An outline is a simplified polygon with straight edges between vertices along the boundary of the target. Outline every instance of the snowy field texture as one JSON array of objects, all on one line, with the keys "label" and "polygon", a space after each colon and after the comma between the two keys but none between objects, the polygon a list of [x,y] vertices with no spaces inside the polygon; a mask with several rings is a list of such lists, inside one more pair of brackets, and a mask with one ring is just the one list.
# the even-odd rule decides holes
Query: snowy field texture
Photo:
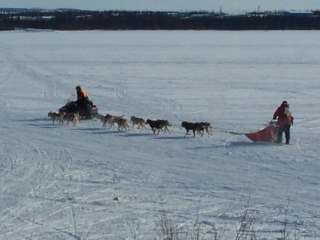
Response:
[{"label": "snowy field texture", "polygon": [[[183,232],[195,221],[200,222],[205,239],[214,239],[214,229],[218,229],[218,239],[234,239],[243,212],[247,209],[253,220],[258,239],[281,239],[283,229],[289,232],[292,239],[320,239],[320,233],[320,97],[320,31],[244,31],[240,32],[216,31],[94,31],[68,32],[52,31],[34,32],[32,31],[0,32],[0,239],[12,240],[29,239],[35,240],[82,239],[88,240],[117,239],[160,239],[160,218],[165,214]],[[48,111],[55,111],[75,96],[75,85],[80,85],[87,89],[93,102],[97,105],[101,114],[106,113],[155,119],[168,119],[173,125],[171,134],[153,135],[150,129],[119,132],[115,129],[103,128],[98,120],[83,121],[77,126],[53,126],[47,117]],[[295,118],[290,145],[260,144],[250,142],[244,135],[232,135],[227,131],[248,132],[263,128],[272,117],[274,110],[284,99],[288,100]],[[184,130],[179,127],[181,121],[210,121],[215,128],[212,137],[184,137]]]}]

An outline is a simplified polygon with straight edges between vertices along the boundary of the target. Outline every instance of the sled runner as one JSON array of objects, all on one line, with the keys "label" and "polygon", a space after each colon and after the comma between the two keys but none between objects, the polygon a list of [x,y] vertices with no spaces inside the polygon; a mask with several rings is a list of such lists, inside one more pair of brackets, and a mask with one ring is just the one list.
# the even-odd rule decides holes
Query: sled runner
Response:
[{"label": "sled runner", "polygon": [[274,123],[270,123],[268,126],[263,129],[256,132],[248,133],[245,134],[245,136],[249,138],[251,141],[256,142],[275,142],[277,139],[278,128],[276,124]]}]

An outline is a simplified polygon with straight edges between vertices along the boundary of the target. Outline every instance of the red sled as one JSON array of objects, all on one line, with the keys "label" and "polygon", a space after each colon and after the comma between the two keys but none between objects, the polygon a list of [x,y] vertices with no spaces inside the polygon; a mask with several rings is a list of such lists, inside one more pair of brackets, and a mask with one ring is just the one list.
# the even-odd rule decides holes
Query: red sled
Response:
[{"label": "red sled", "polygon": [[270,124],[265,128],[256,132],[244,134],[252,141],[255,142],[275,142],[277,139],[278,127],[274,124]]}]

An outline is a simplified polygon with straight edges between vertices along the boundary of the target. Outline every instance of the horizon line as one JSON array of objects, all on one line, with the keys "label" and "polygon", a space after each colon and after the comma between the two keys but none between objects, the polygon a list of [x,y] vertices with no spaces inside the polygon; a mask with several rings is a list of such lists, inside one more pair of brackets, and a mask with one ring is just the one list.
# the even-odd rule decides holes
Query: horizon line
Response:
[{"label": "horizon line", "polygon": [[242,13],[259,12],[263,13],[264,12],[294,12],[298,13],[320,11],[320,8],[312,9],[277,9],[269,10],[271,9],[266,10],[258,9],[253,9],[234,11],[225,11],[221,8],[217,10],[200,9],[170,10],[158,10],[152,9],[154,10],[146,9],[129,9],[131,10],[125,9],[86,9],[80,8],[64,7],[58,8],[60,7],[54,8],[32,7],[1,7],[0,5],[0,9],[3,10],[7,9],[14,10],[14,9],[19,10],[43,10],[47,11],[64,10],[86,11],[95,11],[99,12],[108,11],[114,11],[135,12],[175,12],[179,13],[190,12],[208,12],[208,13],[212,12],[216,13],[220,12],[225,13]]}]

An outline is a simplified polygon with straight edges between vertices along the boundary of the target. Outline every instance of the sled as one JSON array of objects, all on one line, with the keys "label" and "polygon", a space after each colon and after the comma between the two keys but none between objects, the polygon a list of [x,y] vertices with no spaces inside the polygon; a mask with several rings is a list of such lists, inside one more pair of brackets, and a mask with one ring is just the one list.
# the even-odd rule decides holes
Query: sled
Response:
[{"label": "sled", "polygon": [[74,102],[69,102],[59,109],[59,112],[73,113],[78,112],[80,116],[81,119],[91,119],[97,116],[98,112],[98,110],[96,106],[91,103],[86,106],[86,108],[82,107],[80,107],[76,101],[72,101]]},{"label": "sled", "polygon": [[277,139],[278,128],[276,124],[272,123],[271,122],[268,126],[261,130],[254,132],[250,133],[246,133],[245,136],[254,142],[275,142]]}]

